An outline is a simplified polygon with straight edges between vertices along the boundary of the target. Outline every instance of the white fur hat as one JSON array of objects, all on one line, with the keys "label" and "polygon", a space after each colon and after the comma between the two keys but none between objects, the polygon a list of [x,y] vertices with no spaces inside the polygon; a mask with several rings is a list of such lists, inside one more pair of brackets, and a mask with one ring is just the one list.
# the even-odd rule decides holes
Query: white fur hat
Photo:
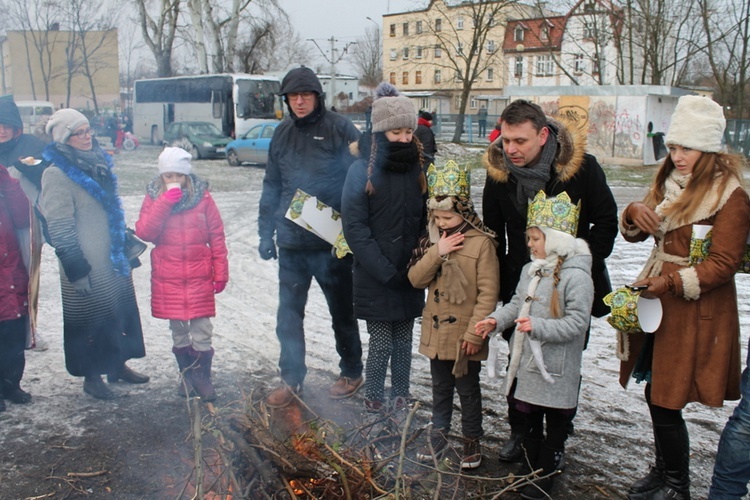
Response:
[{"label": "white fur hat", "polygon": [[158,169],[160,174],[171,172],[187,175],[189,175],[191,170],[191,165],[192,155],[184,149],[177,147],[165,147],[158,159]]},{"label": "white fur hat", "polygon": [[722,151],[722,140],[726,124],[724,114],[721,106],[711,99],[707,97],[689,95],[680,97],[672,117],[669,129],[665,139],[667,145],[672,144],[710,153]]},{"label": "white fur hat", "polygon": [[45,128],[47,134],[51,135],[54,141],[61,144],[65,144],[73,131],[82,126],[89,125],[89,120],[80,112],[71,108],[66,108],[56,111],[49,119]]}]

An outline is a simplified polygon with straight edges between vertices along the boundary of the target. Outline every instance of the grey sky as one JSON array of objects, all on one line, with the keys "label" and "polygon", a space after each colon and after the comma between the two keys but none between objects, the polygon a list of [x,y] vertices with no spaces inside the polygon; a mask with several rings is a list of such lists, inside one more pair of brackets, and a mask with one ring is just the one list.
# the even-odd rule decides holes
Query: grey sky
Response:
[{"label": "grey sky", "polygon": [[[280,0],[281,5],[291,17],[292,24],[304,40],[313,38],[327,54],[330,48],[330,39],[333,35],[337,41],[335,45],[337,50],[341,50],[346,44],[353,41],[362,36],[367,28],[376,26],[366,17],[370,16],[382,30],[382,15],[388,13],[397,13],[422,8],[427,5],[427,0]],[[325,63],[323,57],[311,42],[305,42],[312,46],[316,56],[316,62]],[[346,64],[342,64],[341,70],[350,71]]]}]

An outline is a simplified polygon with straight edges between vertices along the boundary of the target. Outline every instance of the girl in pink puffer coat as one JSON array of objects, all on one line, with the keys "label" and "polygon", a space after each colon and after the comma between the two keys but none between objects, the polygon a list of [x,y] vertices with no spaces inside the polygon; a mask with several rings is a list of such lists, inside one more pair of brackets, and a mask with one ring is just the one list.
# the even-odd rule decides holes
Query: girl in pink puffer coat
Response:
[{"label": "girl in pink puffer coat", "polygon": [[214,295],[223,292],[228,280],[228,264],[223,223],[217,207],[208,190],[208,184],[191,173],[191,154],[181,148],[167,146],[158,158],[159,175],[149,183],[136,226],[136,236],[156,244],[151,253],[152,315],[157,318],[168,319],[173,339],[173,351],[184,378],[186,393],[194,391],[205,401],[215,401],[216,394],[211,381],[211,364],[214,352],[211,341],[213,327],[210,320],[215,314]]}]

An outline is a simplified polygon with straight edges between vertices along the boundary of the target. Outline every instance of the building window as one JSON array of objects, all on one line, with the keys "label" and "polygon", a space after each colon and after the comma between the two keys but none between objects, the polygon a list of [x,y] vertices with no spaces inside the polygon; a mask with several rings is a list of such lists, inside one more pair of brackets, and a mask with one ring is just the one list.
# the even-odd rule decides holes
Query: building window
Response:
[{"label": "building window", "polygon": [[524,29],[519,26],[515,28],[514,33],[514,41],[516,42],[520,42],[524,41]]},{"label": "building window", "polygon": [[396,24],[390,24],[390,37],[395,37],[396,35]]},{"label": "building window", "polygon": [[462,17],[458,17],[457,20],[456,25],[456,29],[459,30],[463,30],[464,28],[464,18]]},{"label": "building window", "polygon": [[420,101],[420,109],[425,110],[429,109],[429,99],[427,98],[421,98]]},{"label": "building window", "polygon": [[544,26],[541,30],[540,36],[540,40],[543,42],[548,42],[549,40],[549,28]]},{"label": "building window", "polygon": [[437,58],[441,58],[442,54],[442,48],[438,45],[436,45],[434,49],[434,57]]},{"label": "building window", "polygon": [[422,82],[422,72],[421,70],[417,70],[415,73],[415,84],[421,84]]},{"label": "building window", "polygon": [[486,80],[488,81],[492,81],[494,78],[494,69],[492,68],[488,68],[487,71]]},{"label": "building window", "polygon": [[442,30],[442,19],[440,18],[436,19],[435,20],[435,31],[437,32],[441,32]]},{"label": "building window", "polygon": [[404,36],[408,36],[409,34],[409,24],[408,22],[404,22],[402,26],[403,34]]},{"label": "building window", "polygon": [[423,49],[421,46],[417,46],[415,52],[415,58],[420,59],[423,57]]},{"label": "building window", "polygon": [[487,43],[487,52],[491,53],[495,52],[496,48],[495,41],[493,40],[489,40]]},{"label": "building window", "polygon": [[584,21],[583,30],[583,38],[586,39],[594,39],[596,36],[596,28],[595,23],[585,22]]},{"label": "building window", "polygon": [[462,41],[459,41],[457,47],[457,55],[463,55],[464,49],[464,45]]},{"label": "building window", "polygon": [[[436,69],[434,73],[434,83],[441,83],[441,71],[440,69]],[[394,74],[393,73],[395,79],[395,72]]]},{"label": "building window", "polygon": [[456,70],[454,76],[454,81],[456,82],[460,82],[462,78],[461,79],[461,75],[460,71]]},{"label": "building window", "polygon": [[585,58],[584,54],[576,54],[574,58],[574,72],[577,74],[582,74],[585,70]]},{"label": "building window", "polygon": [[594,0],[586,0],[584,3],[584,12],[587,13],[591,13],[595,11],[596,5],[596,1]]},{"label": "building window", "polygon": [[408,60],[409,58],[409,48],[407,47],[406,46],[403,50],[403,58],[404,60]]},{"label": "building window", "polygon": [[593,58],[592,59],[592,73],[598,75],[600,72],[603,64],[601,59],[598,54],[595,54]]},{"label": "building window", "polygon": [[417,34],[419,34],[423,33],[423,22],[421,21],[416,21],[416,25],[415,30]]},{"label": "building window", "polygon": [[471,109],[475,109],[478,107],[477,100],[474,96],[470,97],[470,104],[469,104]]},{"label": "building window", "polygon": [[395,49],[390,49],[390,60],[392,61],[397,59],[398,51]]},{"label": "building window", "polygon": [[523,75],[523,56],[516,56],[515,58],[514,71],[514,76],[517,78],[521,78]]},{"label": "building window", "polygon": [[554,62],[551,55],[543,55],[537,56],[537,60],[536,71],[537,76],[554,76]]},{"label": "building window", "polygon": [[409,81],[409,73],[408,71],[404,71],[402,74],[402,84],[404,85],[408,85]]},{"label": "building window", "polygon": [[392,85],[396,85],[397,84],[396,79],[396,73],[394,72],[390,72],[389,77],[389,81]]},{"label": "building window", "polygon": [[455,109],[460,109],[462,100],[460,95],[456,95],[455,98],[454,103],[455,101]]}]

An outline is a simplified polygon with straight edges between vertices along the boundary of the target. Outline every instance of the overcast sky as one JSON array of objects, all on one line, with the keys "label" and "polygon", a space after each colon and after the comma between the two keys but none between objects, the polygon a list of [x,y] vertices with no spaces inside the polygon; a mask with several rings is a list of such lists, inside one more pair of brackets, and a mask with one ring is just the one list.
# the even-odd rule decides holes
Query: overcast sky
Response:
[{"label": "overcast sky", "polygon": [[[353,41],[362,36],[367,28],[376,26],[366,17],[370,16],[382,30],[382,15],[388,13],[396,13],[423,8],[427,5],[428,0],[308,0],[280,0],[280,4],[290,16],[294,27],[300,34],[303,39],[315,39],[318,44],[324,51],[328,52],[330,48],[330,39],[333,35],[337,41],[335,45],[337,50],[341,50],[348,43]],[[318,62],[323,63],[324,59],[313,45]],[[344,64],[336,72],[352,70]]]}]

